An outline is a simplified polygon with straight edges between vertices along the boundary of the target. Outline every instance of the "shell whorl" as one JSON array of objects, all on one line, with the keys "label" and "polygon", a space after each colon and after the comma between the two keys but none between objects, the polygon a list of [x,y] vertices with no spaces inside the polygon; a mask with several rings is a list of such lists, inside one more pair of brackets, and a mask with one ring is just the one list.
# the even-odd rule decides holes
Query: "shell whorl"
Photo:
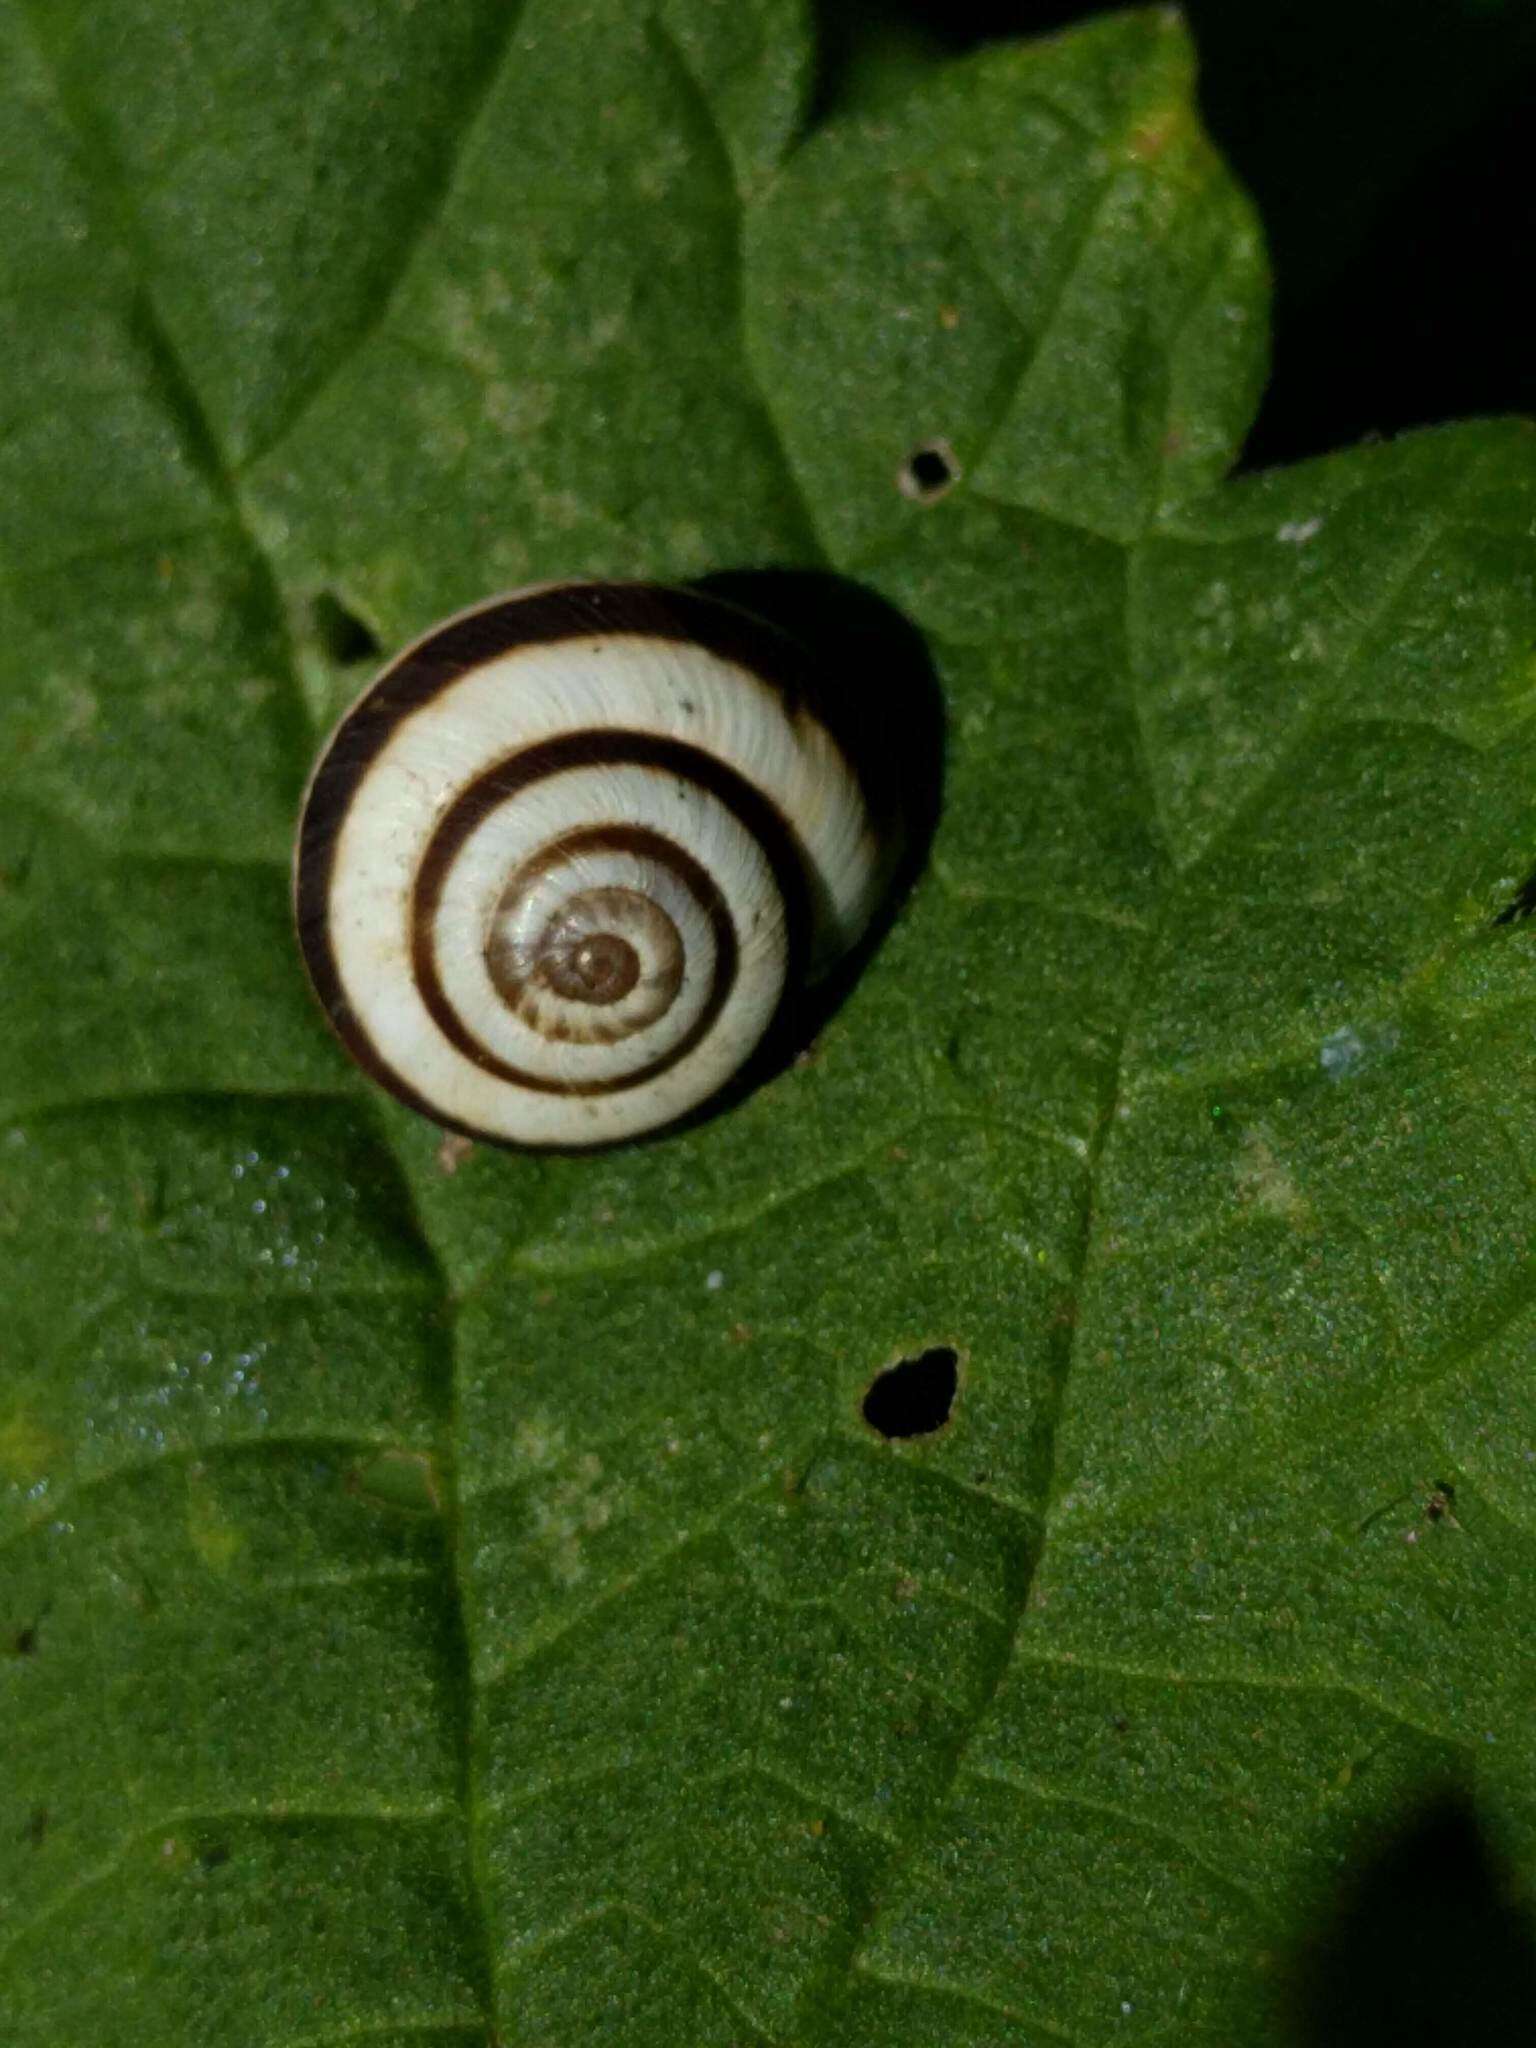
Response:
[{"label": "shell whorl", "polygon": [[307,967],[334,1029],[368,1073],[438,1123],[496,1143],[582,1149],[643,1135],[684,1117],[726,1087],[762,1039],[789,985],[814,978],[863,933],[879,895],[883,855],[852,768],[804,695],[803,655],[751,615],[699,593],[643,585],[576,583],[541,587],[490,602],[443,623],[396,658],[341,722],[316,768],[304,805],[295,868],[296,915]]}]

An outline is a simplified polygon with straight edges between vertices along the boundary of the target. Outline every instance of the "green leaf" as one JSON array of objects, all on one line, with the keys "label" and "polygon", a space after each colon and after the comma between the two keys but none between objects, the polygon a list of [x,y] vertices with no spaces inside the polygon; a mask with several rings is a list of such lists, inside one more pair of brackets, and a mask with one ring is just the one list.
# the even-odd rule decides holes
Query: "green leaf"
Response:
[{"label": "green leaf", "polygon": [[[1522,424],[1479,423],[1225,483],[1263,375],[1263,265],[1250,215],[1196,126],[1187,38],[1159,11],[934,68],[799,139],[812,53],[793,0],[390,5],[6,1],[3,22],[0,538],[7,680],[0,704],[0,1225],[8,1269],[0,1421],[0,2008],[14,2048],[92,2044],[757,2043],[1284,2041],[1287,1970],[1324,1921],[1337,1872],[1428,1790],[1468,1786],[1524,1885],[1536,1875],[1529,1704],[1536,1679],[1533,941],[1516,902],[1536,843],[1536,442]],[[313,1015],[286,924],[286,845],[319,726],[367,677],[359,656],[498,586],[563,573],[687,575],[763,565],[836,568],[903,608],[929,639],[951,719],[944,814],[927,873],[816,1053],[710,1127],[631,1154],[547,1162],[463,1150],[368,1091]],[[948,1426],[888,1442],[861,1419],[878,1371],[943,1346],[960,1361]],[[912,494],[910,458],[937,445],[952,487]]]}]

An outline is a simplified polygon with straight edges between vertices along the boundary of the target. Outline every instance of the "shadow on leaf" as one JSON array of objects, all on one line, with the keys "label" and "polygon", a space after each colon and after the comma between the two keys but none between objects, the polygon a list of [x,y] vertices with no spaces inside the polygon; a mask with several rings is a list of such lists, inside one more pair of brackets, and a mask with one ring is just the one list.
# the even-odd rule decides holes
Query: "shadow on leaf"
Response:
[{"label": "shadow on leaf", "polygon": [[1447,1793],[1420,1807],[1345,1882],[1328,1919],[1298,1962],[1292,1984],[1297,2048],[1397,2048],[1414,2040],[1468,2046],[1526,2041],[1536,2029],[1536,1927],[1515,1899],[1510,1877],[1468,1799]]},{"label": "shadow on leaf", "polygon": [[943,701],[925,642],[914,626],[889,603],[851,580],[824,572],[767,569],[723,572],[700,579],[697,588],[751,611],[801,645],[826,684],[813,705],[860,777],[872,815],[891,853],[890,872],[874,922],[860,943],[823,981],[787,998],[777,1022],[729,1092],[706,1106],[710,1117],[799,1058],[847,997],[885,936],[926,862],[941,806],[945,740]]}]

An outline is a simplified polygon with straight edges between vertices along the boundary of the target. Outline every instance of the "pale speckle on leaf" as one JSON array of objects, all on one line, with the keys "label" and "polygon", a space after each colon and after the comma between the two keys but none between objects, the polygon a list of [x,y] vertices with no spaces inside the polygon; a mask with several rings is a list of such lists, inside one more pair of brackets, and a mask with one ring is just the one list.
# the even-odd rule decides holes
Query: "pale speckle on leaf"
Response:
[{"label": "pale speckle on leaf", "polygon": [[1321,516],[1315,516],[1307,519],[1284,522],[1277,530],[1276,537],[1280,542],[1300,546],[1304,545],[1314,538],[1325,522]]}]

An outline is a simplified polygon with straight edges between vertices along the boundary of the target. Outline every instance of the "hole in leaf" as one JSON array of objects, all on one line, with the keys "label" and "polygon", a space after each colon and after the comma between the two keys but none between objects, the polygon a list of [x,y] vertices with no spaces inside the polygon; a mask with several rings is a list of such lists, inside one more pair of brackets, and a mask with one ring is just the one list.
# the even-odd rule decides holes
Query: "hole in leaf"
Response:
[{"label": "hole in leaf", "polygon": [[36,1625],[28,1625],[15,1632],[12,1643],[13,1653],[18,1656],[30,1656],[35,1654],[38,1646]]},{"label": "hole in leaf", "polygon": [[40,1849],[44,1845],[50,1822],[50,1812],[45,1806],[37,1806],[31,1812],[23,1830],[23,1837],[35,1849]]},{"label": "hole in leaf", "polygon": [[914,449],[898,473],[898,487],[903,496],[920,503],[932,503],[945,494],[959,480],[961,472],[953,450],[945,440],[935,439]]},{"label": "hole in leaf", "polygon": [[347,666],[377,659],[381,652],[380,644],[372,629],[343,603],[334,592],[323,591],[314,598],[311,605],[311,629],[314,638],[327,658],[338,665]]},{"label": "hole in leaf", "polygon": [[1492,920],[1497,927],[1525,920],[1536,910],[1536,871],[1533,871],[1510,902]]},{"label": "hole in leaf", "polygon": [[935,1346],[879,1372],[864,1397],[862,1412],[865,1420],[886,1439],[906,1439],[933,1433],[948,1423],[958,1388],[959,1356],[955,1348]]}]

